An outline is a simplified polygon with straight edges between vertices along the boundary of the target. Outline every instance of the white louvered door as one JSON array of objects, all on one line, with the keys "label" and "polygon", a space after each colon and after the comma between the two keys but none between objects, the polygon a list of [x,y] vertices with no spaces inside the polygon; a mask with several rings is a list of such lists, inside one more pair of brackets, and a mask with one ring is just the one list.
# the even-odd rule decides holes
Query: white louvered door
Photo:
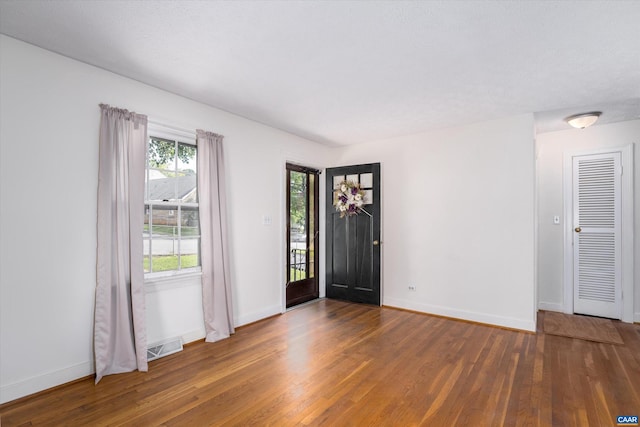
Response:
[{"label": "white louvered door", "polygon": [[621,153],[613,153],[573,156],[573,185],[574,299],[574,313],[620,319],[622,315],[621,268]]}]

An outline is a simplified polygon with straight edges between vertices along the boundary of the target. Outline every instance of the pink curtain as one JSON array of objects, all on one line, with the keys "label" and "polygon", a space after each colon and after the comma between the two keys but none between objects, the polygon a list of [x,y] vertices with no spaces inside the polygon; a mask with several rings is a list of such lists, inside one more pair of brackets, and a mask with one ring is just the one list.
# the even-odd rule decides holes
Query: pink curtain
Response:
[{"label": "pink curtain", "polygon": [[144,217],[144,182],[147,130],[147,117],[135,113],[101,104],[101,115],[99,147],[98,213],[97,218],[97,278],[95,308],[94,343],[97,384],[104,375],[127,372],[134,370],[147,371],[143,253],[142,241]]},{"label": "pink curtain", "polygon": [[201,235],[201,258],[204,314],[206,337],[206,342],[214,342],[228,337],[234,332],[229,253],[227,230],[226,205],[222,136],[214,133],[197,130],[197,142],[198,154],[197,158],[199,203]]}]

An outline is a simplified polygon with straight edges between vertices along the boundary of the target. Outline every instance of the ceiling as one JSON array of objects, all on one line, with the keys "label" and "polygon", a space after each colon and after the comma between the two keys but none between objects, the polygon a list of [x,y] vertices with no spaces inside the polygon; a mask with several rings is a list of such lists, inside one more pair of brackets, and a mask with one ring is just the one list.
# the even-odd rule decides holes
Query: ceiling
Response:
[{"label": "ceiling", "polygon": [[327,145],[353,144],[526,113],[534,113],[538,133],[568,128],[563,117],[591,110],[603,111],[599,124],[640,118],[640,1],[190,1],[24,1],[0,0],[0,32],[15,38],[195,100]]}]

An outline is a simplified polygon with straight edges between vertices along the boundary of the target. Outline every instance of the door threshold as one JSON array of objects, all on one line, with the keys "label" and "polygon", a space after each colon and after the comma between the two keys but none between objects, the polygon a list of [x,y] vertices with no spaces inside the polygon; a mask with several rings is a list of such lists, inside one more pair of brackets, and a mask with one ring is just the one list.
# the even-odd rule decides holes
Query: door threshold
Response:
[{"label": "door threshold", "polygon": [[321,298],[317,298],[294,306],[287,308],[285,312],[288,312],[295,309],[299,308],[316,303],[320,301],[326,299],[323,297]]}]

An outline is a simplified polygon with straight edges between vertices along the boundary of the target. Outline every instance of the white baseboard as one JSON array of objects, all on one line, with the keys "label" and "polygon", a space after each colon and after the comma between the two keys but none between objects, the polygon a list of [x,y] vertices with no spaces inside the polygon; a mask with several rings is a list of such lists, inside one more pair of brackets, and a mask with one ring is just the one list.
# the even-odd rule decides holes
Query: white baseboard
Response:
[{"label": "white baseboard", "polygon": [[563,304],[546,302],[539,302],[538,305],[538,309],[541,310],[552,311],[564,313],[564,309]]},{"label": "white baseboard", "polygon": [[636,323],[640,323],[640,312],[636,312],[634,315],[634,322]]},{"label": "white baseboard", "polygon": [[94,367],[92,362],[85,362],[59,370],[50,372],[13,383],[0,386],[0,404],[4,403],[44,390],[81,378],[91,375],[95,373]]},{"label": "white baseboard", "polygon": [[192,331],[184,333],[181,336],[183,344],[187,344],[196,341],[201,340],[205,338],[206,334],[204,327],[199,329]]},{"label": "white baseboard", "polygon": [[383,305],[411,310],[425,313],[438,315],[465,320],[492,325],[522,330],[535,332],[536,328],[535,319],[528,320],[497,316],[490,314],[466,311],[452,308],[420,303],[413,301],[391,298],[386,297],[384,301]]},{"label": "white baseboard", "polygon": [[274,305],[255,312],[239,316],[234,319],[235,327],[243,326],[244,325],[264,319],[271,316],[277,315],[282,313],[282,307],[279,305]]}]

